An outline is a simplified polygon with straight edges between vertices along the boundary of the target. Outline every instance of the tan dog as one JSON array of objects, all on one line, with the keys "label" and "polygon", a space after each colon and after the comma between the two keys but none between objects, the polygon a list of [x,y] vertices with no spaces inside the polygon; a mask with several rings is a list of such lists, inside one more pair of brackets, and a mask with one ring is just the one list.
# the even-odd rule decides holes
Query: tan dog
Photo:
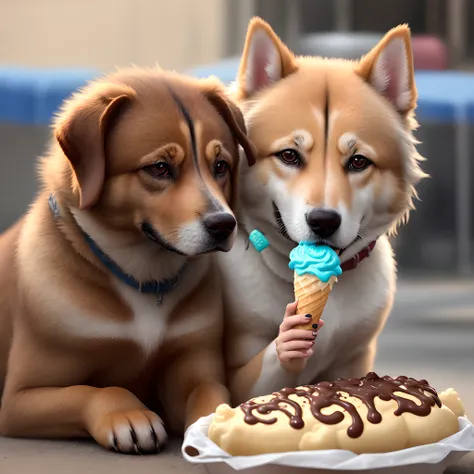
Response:
[{"label": "tan dog", "polygon": [[215,80],[193,80],[155,70],[135,70],[119,72],[89,85],[65,105],[54,126],[55,139],[40,166],[42,189],[27,215],[0,238],[0,384],[6,376],[0,415],[0,430],[3,435],[27,437],[78,437],[91,435],[102,446],[126,453],[157,452],[167,436],[156,410],[160,404],[171,429],[180,431],[227,399],[221,353],[222,303],[219,284],[211,258],[201,254],[231,249],[237,224],[228,203],[235,202],[239,142],[252,155],[240,110],[226,99],[222,88]]},{"label": "tan dog", "polygon": [[[227,326],[227,351],[230,385],[235,403],[289,386],[303,385],[312,381],[364,376],[373,366],[377,338],[392,307],[396,278],[395,264],[386,234],[407,216],[415,196],[414,185],[423,177],[412,131],[416,125],[413,116],[417,95],[415,85],[409,28],[401,25],[389,32],[373,50],[359,61],[295,56],[279,39],[268,24],[258,18],[251,21],[234,93],[245,117],[249,137],[257,148],[257,163],[253,168],[242,167],[240,231],[231,253],[219,256],[224,278]],[[292,328],[309,320],[305,315],[295,315],[296,304],[290,304],[282,321],[285,306],[294,300],[292,271],[288,267],[290,250],[300,241],[321,242],[339,250],[343,272],[329,297],[323,316],[325,324],[315,344],[315,338],[321,326],[308,331]],[[257,229],[267,237],[270,246],[260,254],[249,242],[249,233]]]}]

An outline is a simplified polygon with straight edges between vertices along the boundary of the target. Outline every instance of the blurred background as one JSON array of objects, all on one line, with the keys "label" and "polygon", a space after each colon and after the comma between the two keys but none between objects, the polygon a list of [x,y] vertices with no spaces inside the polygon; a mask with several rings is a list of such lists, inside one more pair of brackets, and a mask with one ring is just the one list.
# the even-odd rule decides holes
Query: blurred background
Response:
[{"label": "blurred background", "polygon": [[464,398],[470,414],[474,419],[474,220],[473,212],[474,156],[474,30],[474,0],[99,0],[0,0],[0,200],[0,232],[8,227],[24,212],[35,193],[35,159],[44,151],[51,117],[63,99],[87,80],[118,66],[151,66],[158,63],[163,67],[199,76],[215,74],[228,83],[235,77],[249,18],[255,15],[263,16],[296,53],[356,59],[369,50],[389,28],[405,22],[411,26],[419,97],[418,116],[421,126],[417,134],[422,154],[428,158],[423,167],[432,177],[419,185],[420,202],[407,225],[393,241],[399,263],[400,285],[394,312],[380,339],[377,370],[426,378],[440,389],[455,386]]},{"label": "blurred background", "polygon": [[89,79],[120,66],[151,66],[158,62],[162,67],[201,76],[215,74],[228,83],[235,77],[249,18],[256,14],[265,18],[297,54],[335,56],[356,59],[369,50],[389,28],[404,22],[411,26],[419,96],[418,117],[422,126],[416,136],[422,142],[420,149],[428,159],[424,166],[433,178],[420,183],[419,191],[421,200],[407,227],[402,229],[395,242],[401,274],[412,275],[469,278],[473,275],[474,257],[474,220],[471,207],[474,166],[470,165],[470,151],[473,146],[474,104],[474,27],[474,1],[469,0],[191,0],[91,0],[0,0],[0,149],[1,153],[0,202],[9,204],[0,207],[0,231],[12,223],[24,210],[35,193],[34,160],[44,149],[51,117],[63,99]]}]

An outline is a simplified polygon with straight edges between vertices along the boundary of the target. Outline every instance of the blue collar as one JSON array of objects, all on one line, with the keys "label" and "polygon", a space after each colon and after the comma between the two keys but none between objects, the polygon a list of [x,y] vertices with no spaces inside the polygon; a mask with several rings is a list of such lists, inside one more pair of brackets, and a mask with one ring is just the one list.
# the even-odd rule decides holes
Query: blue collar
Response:
[{"label": "blue collar", "polygon": [[[101,262],[114,276],[125,284],[144,294],[151,294],[156,295],[158,304],[162,302],[163,295],[172,291],[177,286],[186,267],[185,263],[174,278],[161,281],[152,280],[145,282],[140,282],[130,275],[126,273],[106,254],[102,250],[90,236],[81,229],[87,244],[92,252]],[[59,218],[60,214],[59,207],[54,196],[50,194],[49,201],[49,206],[55,218]]]}]

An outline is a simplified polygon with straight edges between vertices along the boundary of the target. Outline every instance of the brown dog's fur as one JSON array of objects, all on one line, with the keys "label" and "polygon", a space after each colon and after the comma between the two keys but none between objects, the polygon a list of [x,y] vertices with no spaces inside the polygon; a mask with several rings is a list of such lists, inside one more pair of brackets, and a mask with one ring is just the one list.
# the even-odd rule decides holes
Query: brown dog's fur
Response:
[{"label": "brown dog's fur", "polygon": [[[0,238],[0,390],[5,381],[0,417],[0,432],[5,435],[27,437],[70,437],[91,436],[103,446],[123,452],[155,452],[167,437],[157,412],[161,407],[171,429],[180,431],[227,399],[221,357],[221,296],[211,257],[198,256],[218,248],[203,230],[202,219],[216,211],[233,215],[228,203],[235,203],[239,142],[253,156],[239,109],[227,100],[219,83],[213,80],[193,80],[157,70],[133,70],[119,72],[89,85],[64,106],[54,126],[54,135],[48,154],[40,163],[42,189],[28,213]],[[141,293],[116,279],[88,247],[83,232],[87,233],[112,260],[138,281],[161,280],[175,276],[186,261],[188,265],[178,286],[157,305],[156,296]],[[141,226],[145,222],[175,251],[170,251],[145,237]],[[153,175],[163,161],[174,172],[163,179]],[[53,215],[47,201],[52,194],[56,200],[60,216]],[[192,127],[186,122],[183,107],[192,119],[197,153],[193,151]],[[233,234],[220,250],[228,250],[232,244]],[[218,174],[216,164],[224,161],[224,173]]]}]

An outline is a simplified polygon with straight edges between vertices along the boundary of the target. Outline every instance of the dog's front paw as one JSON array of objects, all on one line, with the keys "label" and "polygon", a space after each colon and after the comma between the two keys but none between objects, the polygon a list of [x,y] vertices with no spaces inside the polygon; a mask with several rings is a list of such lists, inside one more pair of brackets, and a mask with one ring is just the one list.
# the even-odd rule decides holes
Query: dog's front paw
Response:
[{"label": "dog's front paw", "polygon": [[168,438],[161,419],[154,412],[147,410],[132,410],[128,411],[115,412],[105,415],[95,426],[95,432],[91,433],[97,441],[103,446],[121,453],[130,454],[147,454],[158,453]]}]

